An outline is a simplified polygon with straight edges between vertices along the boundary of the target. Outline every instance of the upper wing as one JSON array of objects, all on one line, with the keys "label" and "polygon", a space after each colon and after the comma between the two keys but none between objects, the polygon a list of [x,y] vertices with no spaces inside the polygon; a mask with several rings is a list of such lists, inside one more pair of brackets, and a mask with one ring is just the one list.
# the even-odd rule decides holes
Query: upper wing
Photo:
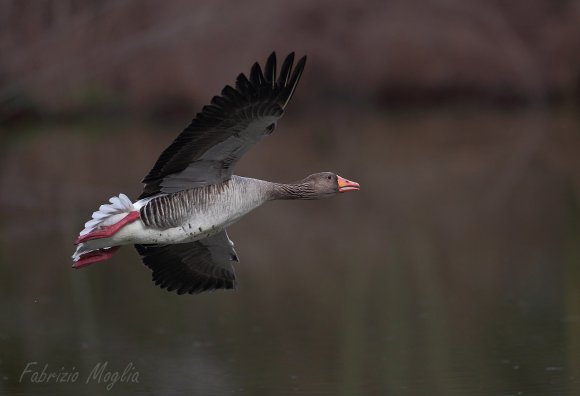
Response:
[{"label": "upper wing", "polygon": [[218,289],[231,289],[236,286],[235,275],[232,262],[239,262],[238,257],[225,230],[219,233],[207,238],[189,243],[169,245],[135,245],[144,263],[153,271],[152,278],[155,284],[170,291],[176,290],[178,294],[191,293],[189,294]]},{"label": "upper wing", "polygon": [[293,94],[305,65],[306,57],[301,58],[293,70],[294,53],[288,54],[277,78],[276,56],[273,52],[268,58],[263,72],[258,63],[253,64],[249,80],[243,73],[238,76],[234,89],[228,85],[222,90],[221,96],[213,97],[210,105],[203,107],[190,124],[163,152],[152,169],[143,180],[144,190],[140,198],[144,198],[158,193],[169,193],[210,184],[215,184],[231,178],[232,169],[242,155],[264,136],[272,132],[286,105]]}]

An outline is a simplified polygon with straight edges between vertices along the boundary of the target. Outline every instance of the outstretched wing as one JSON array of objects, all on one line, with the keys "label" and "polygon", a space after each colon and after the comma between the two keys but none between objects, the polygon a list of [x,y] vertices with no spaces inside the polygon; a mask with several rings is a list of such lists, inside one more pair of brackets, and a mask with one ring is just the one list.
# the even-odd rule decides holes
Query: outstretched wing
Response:
[{"label": "outstretched wing", "polygon": [[263,137],[272,132],[286,105],[292,96],[305,66],[306,57],[301,58],[293,70],[294,52],[286,56],[277,78],[276,54],[272,53],[268,58],[263,72],[258,63],[253,64],[249,79],[242,73],[238,77],[234,88],[228,85],[222,91],[221,95],[213,98],[210,105],[203,107],[190,124],[163,152],[152,169],[142,181],[145,185],[140,199],[160,193],[170,193],[201,186],[223,182],[231,177],[233,167],[245,152]]},{"label": "outstretched wing", "polygon": [[236,286],[233,262],[239,261],[232,244],[225,230],[217,234],[207,238],[189,243],[169,245],[135,245],[145,265],[153,271],[152,280],[162,288],[182,294],[187,293],[191,294],[218,289],[232,289]]}]

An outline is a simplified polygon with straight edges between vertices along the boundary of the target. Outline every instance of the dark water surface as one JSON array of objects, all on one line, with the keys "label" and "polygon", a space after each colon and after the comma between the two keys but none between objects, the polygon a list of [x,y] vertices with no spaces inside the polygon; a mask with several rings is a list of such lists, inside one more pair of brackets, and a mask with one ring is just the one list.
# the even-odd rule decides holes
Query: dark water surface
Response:
[{"label": "dark water surface", "polygon": [[[139,181],[179,128],[128,123],[28,126],[1,134],[0,207],[0,394],[177,395],[580,395],[580,123],[577,115],[566,112],[452,110],[385,114],[345,114],[335,122],[330,115],[312,122],[309,113],[285,120],[273,136],[249,153],[237,169],[239,174],[280,181],[293,181],[316,171],[332,170],[362,184],[362,191],[323,202],[273,202],[246,217],[229,231],[242,261],[237,268],[240,290],[179,297],[155,287],[132,247],[123,248],[112,260],[80,270],[71,270],[72,241],[94,208],[121,191],[134,198],[139,194]],[[29,363],[31,371],[78,372],[76,382],[53,383],[23,372]],[[106,372],[128,372],[123,381],[110,385]],[[89,375],[96,366],[106,364],[101,381]]]}]

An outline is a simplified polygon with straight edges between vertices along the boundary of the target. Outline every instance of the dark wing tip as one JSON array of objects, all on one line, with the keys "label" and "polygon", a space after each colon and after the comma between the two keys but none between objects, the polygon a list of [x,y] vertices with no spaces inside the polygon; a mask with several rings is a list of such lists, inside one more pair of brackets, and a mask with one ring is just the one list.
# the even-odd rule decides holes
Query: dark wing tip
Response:
[{"label": "dark wing tip", "polygon": [[247,77],[246,77],[244,73],[240,73],[237,78],[236,81],[236,89],[241,93],[247,95],[251,89],[251,84]]},{"label": "dark wing tip", "polygon": [[267,83],[272,84],[272,87],[274,87],[276,82],[276,53],[274,52],[273,51],[267,59],[265,67],[265,78]]},{"label": "dark wing tip", "polygon": [[277,84],[285,87],[288,81],[294,60],[294,56],[295,56],[294,52],[291,52],[285,59],[282,65]]},{"label": "dark wing tip", "polygon": [[296,66],[288,83],[287,86],[289,90],[288,95],[283,104],[283,107],[285,107],[292,96],[297,86],[304,69],[306,62],[307,57],[303,56],[299,61]]},{"label": "dark wing tip", "polygon": [[255,62],[251,69],[250,76],[250,80],[254,86],[258,87],[264,83],[265,81],[261,68],[258,62]]},{"label": "dark wing tip", "polygon": [[295,53],[293,52],[289,53],[283,61],[279,74],[277,74],[277,60],[276,53],[274,50],[268,57],[263,69],[257,61],[252,66],[248,77],[242,73],[238,75],[235,85],[235,89],[227,85],[222,91],[222,95],[230,101],[235,103],[240,101],[244,97],[251,100],[258,98],[268,98],[277,102],[283,109],[291,98],[295,90],[303,72],[306,62],[306,55],[299,59],[298,63],[294,67]]}]

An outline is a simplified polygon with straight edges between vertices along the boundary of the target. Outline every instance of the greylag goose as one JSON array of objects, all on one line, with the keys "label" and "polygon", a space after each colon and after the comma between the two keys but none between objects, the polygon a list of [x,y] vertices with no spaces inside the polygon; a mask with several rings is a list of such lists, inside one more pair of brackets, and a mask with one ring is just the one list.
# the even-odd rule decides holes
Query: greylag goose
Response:
[{"label": "greylag goose", "polygon": [[307,57],[301,58],[293,69],[294,53],[287,55],[277,76],[276,56],[273,52],[267,59],[264,69],[256,62],[251,69],[249,78],[242,74],[237,77],[235,88],[228,85],[196,116],[188,127],[164,150],[151,170],[143,179],[144,189],[138,200],[134,203],[124,194],[110,198],[109,202],[94,212],[77,239],[73,267],[79,268],[111,258],[120,246],[133,244],[145,265],[151,269],[153,281],[162,288],[181,294],[235,288],[236,284],[233,263],[239,261],[234,245],[227,235],[226,228],[252,210],[271,200],[317,199],[329,197],[338,193],[358,190],[360,185],[330,172],[315,173],[296,183],[284,184],[232,175],[233,168],[244,153],[265,136],[271,134],[295,90],[304,68]]}]

